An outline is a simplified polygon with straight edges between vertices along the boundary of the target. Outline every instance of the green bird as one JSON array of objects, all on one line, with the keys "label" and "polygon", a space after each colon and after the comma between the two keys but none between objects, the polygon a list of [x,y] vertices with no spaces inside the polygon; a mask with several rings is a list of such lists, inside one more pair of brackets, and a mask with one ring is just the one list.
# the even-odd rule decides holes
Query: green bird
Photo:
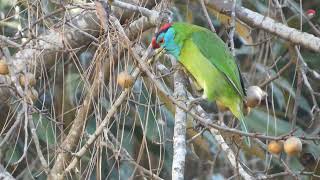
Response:
[{"label": "green bird", "polygon": [[[182,64],[193,77],[204,91],[202,98],[210,101],[214,101],[228,108],[236,118],[240,120],[241,129],[246,132],[248,132],[244,121],[243,108],[246,94],[239,69],[229,49],[223,41],[214,33],[205,28],[190,24],[177,22],[173,23],[164,24],[152,40],[152,45],[153,49],[161,48],[165,50],[165,52],[174,56],[176,60]],[[250,146],[250,140],[246,137],[246,143]]]}]

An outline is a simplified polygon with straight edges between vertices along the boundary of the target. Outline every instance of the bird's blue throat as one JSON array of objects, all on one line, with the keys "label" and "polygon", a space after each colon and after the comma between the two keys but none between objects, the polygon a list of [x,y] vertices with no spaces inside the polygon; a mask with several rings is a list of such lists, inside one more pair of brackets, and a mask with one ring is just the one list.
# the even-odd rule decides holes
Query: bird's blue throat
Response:
[{"label": "bird's blue throat", "polygon": [[179,54],[180,56],[181,48],[174,40],[175,32],[173,28],[169,28],[165,33],[160,35],[160,36],[163,35],[162,37],[157,37],[160,38],[164,38],[164,43],[160,46],[163,48],[168,52],[166,53],[173,55],[178,61]]},{"label": "bird's blue throat", "polygon": [[180,54],[181,50],[180,52],[181,49],[178,45],[173,42],[171,42],[165,46],[166,51],[170,54],[174,56],[176,59],[177,61]]}]

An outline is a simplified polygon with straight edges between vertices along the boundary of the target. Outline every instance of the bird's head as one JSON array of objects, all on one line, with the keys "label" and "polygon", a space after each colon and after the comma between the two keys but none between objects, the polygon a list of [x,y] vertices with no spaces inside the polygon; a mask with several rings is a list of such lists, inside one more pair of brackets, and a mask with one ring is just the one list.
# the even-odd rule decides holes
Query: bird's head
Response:
[{"label": "bird's head", "polygon": [[152,47],[153,49],[157,49],[159,48],[163,49],[170,54],[174,55],[177,58],[179,56],[180,52],[180,48],[174,40],[174,39],[176,32],[171,23],[168,23],[163,25],[152,39]]},{"label": "bird's head", "polygon": [[161,27],[154,37],[153,37],[152,41],[152,45],[153,49],[161,48],[165,48],[165,47],[168,43],[168,41],[173,41],[174,35],[174,31],[171,23],[167,23],[162,26]]}]

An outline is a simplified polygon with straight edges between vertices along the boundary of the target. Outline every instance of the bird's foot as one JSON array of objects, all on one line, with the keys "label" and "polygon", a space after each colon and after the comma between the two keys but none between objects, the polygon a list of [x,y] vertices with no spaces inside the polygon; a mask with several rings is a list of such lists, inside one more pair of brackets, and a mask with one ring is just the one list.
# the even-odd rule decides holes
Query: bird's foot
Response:
[{"label": "bird's foot", "polygon": [[197,121],[194,127],[196,131],[197,130],[198,131],[202,131],[206,129],[206,125],[205,127],[202,123],[201,125],[201,122]]},{"label": "bird's foot", "polygon": [[208,130],[209,126],[209,124],[214,123],[218,123],[217,120],[218,122],[217,118],[218,119],[216,115],[213,113],[208,113],[204,114],[200,114],[200,115],[203,119],[203,121],[197,120],[195,120],[194,128],[197,130]]},{"label": "bird's foot", "polygon": [[201,102],[202,101],[207,99],[203,97],[197,97],[199,98],[195,98],[191,100],[187,103],[187,110],[190,111],[193,107]]}]

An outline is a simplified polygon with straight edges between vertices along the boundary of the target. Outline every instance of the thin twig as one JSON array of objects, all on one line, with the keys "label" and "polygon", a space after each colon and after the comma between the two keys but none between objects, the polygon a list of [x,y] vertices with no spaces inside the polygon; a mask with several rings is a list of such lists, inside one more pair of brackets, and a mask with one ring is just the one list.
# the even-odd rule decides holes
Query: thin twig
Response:
[{"label": "thin twig", "polygon": [[299,69],[299,64],[300,64],[298,60],[296,64],[297,68],[297,84],[295,96],[295,100],[292,114],[291,129],[294,129],[296,126],[297,117],[299,102],[300,104],[300,100],[302,85],[302,72],[300,68]]},{"label": "thin twig", "polygon": [[[101,123],[97,128],[96,130],[90,137],[83,147],[76,153],[74,153],[74,159],[73,159],[65,170],[64,173],[67,173],[71,171],[76,165],[79,160],[79,158],[83,156],[88,149],[95,141],[98,136],[100,136],[103,131],[104,127],[108,124],[110,120],[117,111],[118,107],[120,107],[122,103],[126,100],[130,91],[128,88],[123,91],[114,103],[110,108],[107,113],[107,114]],[[132,74],[133,78],[136,79],[140,73],[140,69],[138,68],[136,68]],[[150,46],[148,51],[147,52],[143,58],[145,62],[148,57],[151,49],[151,47]]]},{"label": "thin twig", "polygon": [[101,67],[102,69],[101,63],[101,59],[100,57],[97,61],[96,66],[96,71],[94,80],[86,95],[82,104],[78,110],[78,111],[72,125],[66,138],[65,138],[60,146],[63,148],[63,152],[58,153],[56,160],[52,169],[49,175],[50,180],[51,179],[63,179],[63,174],[66,164],[70,161],[71,157],[70,152],[73,152],[76,148],[79,142],[84,127],[86,123],[89,110],[92,108],[92,99],[96,96],[98,92],[98,88],[99,88],[102,81],[101,76]]},{"label": "thin twig", "polygon": [[281,68],[276,74],[276,75],[273,76],[263,82],[264,83],[259,84],[260,87],[263,88],[273,81],[277,79],[281,76],[281,74],[285,72],[293,63],[294,62],[292,58],[288,63]]},{"label": "thin twig", "polygon": [[224,140],[222,136],[220,135],[218,131],[212,128],[210,130],[215,139],[221,147],[221,148],[223,151],[227,156],[230,163],[234,169],[237,169],[238,166],[239,175],[240,174],[244,179],[249,180],[254,180],[254,178],[245,171],[242,166],[237,163],[237,160],[235,155],[234,154],[234,153],[228,145]]},{"label": "thin twig", "polygon": [[205,0],[200,0],[201,5],[203,12],[204,13],[207,20],[209,26],[212,32],[216,33],[216,31],[213,25],[209,15],[206,8],[204,1]]},{"label": "thin twig", "polygon": [[[135,162],[135,161],[130,155],[128,151],[120,146],[120,144],[111,132],[105,128],[104,127],[103,133],[104,131],[104,138],[106,142],[104,143],[105,142],[100,143],[106,147],[106,148],[111,149],[114,153],[119,154],[122,160],[126,160],[130,163],[134,165],[139,169],[145,174],[149,176],[153,179],[159,180],[163,180],[160,177],[148,170],[143,167]],[[119,147],[121,148],[119,149],[115,148],[117,147]]]},{"label": "thin twig", "polygon": [[7,37],[0,35],[0,42],[3,42],[0,44],[4,43],[2,44],[7,44],[11,46],[16,48],[20,49],[23,47],[21,45],[13,41],[12,41]]},{"label": "thin twig", "polygon": [[235,12],[236,4],[236,0],[233,0],[233,3],[231,11],[232,11],[231,14],[231,21],[230,26],[231,24],[231,29],[229,33],[230,49],[233,57],[235,57],[234,37],[236,22],[236,16]]},{"label": "thin twig", "polygon": [[46,160],[47,159],[45,159],[40,147],[40,143],[38,137],[36,133],[36,128],[34,124],[33,119],[30,119],[29,122],[29,127],[31,131],[33,141],[35,145],[38,156],[40,160],[40,162],[44,169],[47,174],[48,174],[49,168],[48,164]]},{"label": "thin twig", "polygon": [[16,117],[15,121],[14,123],[8,131],[5,136],[2,140],[0,144],[0,148],[2,148],[5,143],[7,143],[12,134],[18,125],[21,123],[22,119],[23,111],[18,111]]},{"label": "thin twig", "polygon": [[4,166],[0,164],[0,179],[5,180],[15,180],[15,178],[10,174],[12,173],[10,173],[5,169],[7,168],[2,167]]}]

